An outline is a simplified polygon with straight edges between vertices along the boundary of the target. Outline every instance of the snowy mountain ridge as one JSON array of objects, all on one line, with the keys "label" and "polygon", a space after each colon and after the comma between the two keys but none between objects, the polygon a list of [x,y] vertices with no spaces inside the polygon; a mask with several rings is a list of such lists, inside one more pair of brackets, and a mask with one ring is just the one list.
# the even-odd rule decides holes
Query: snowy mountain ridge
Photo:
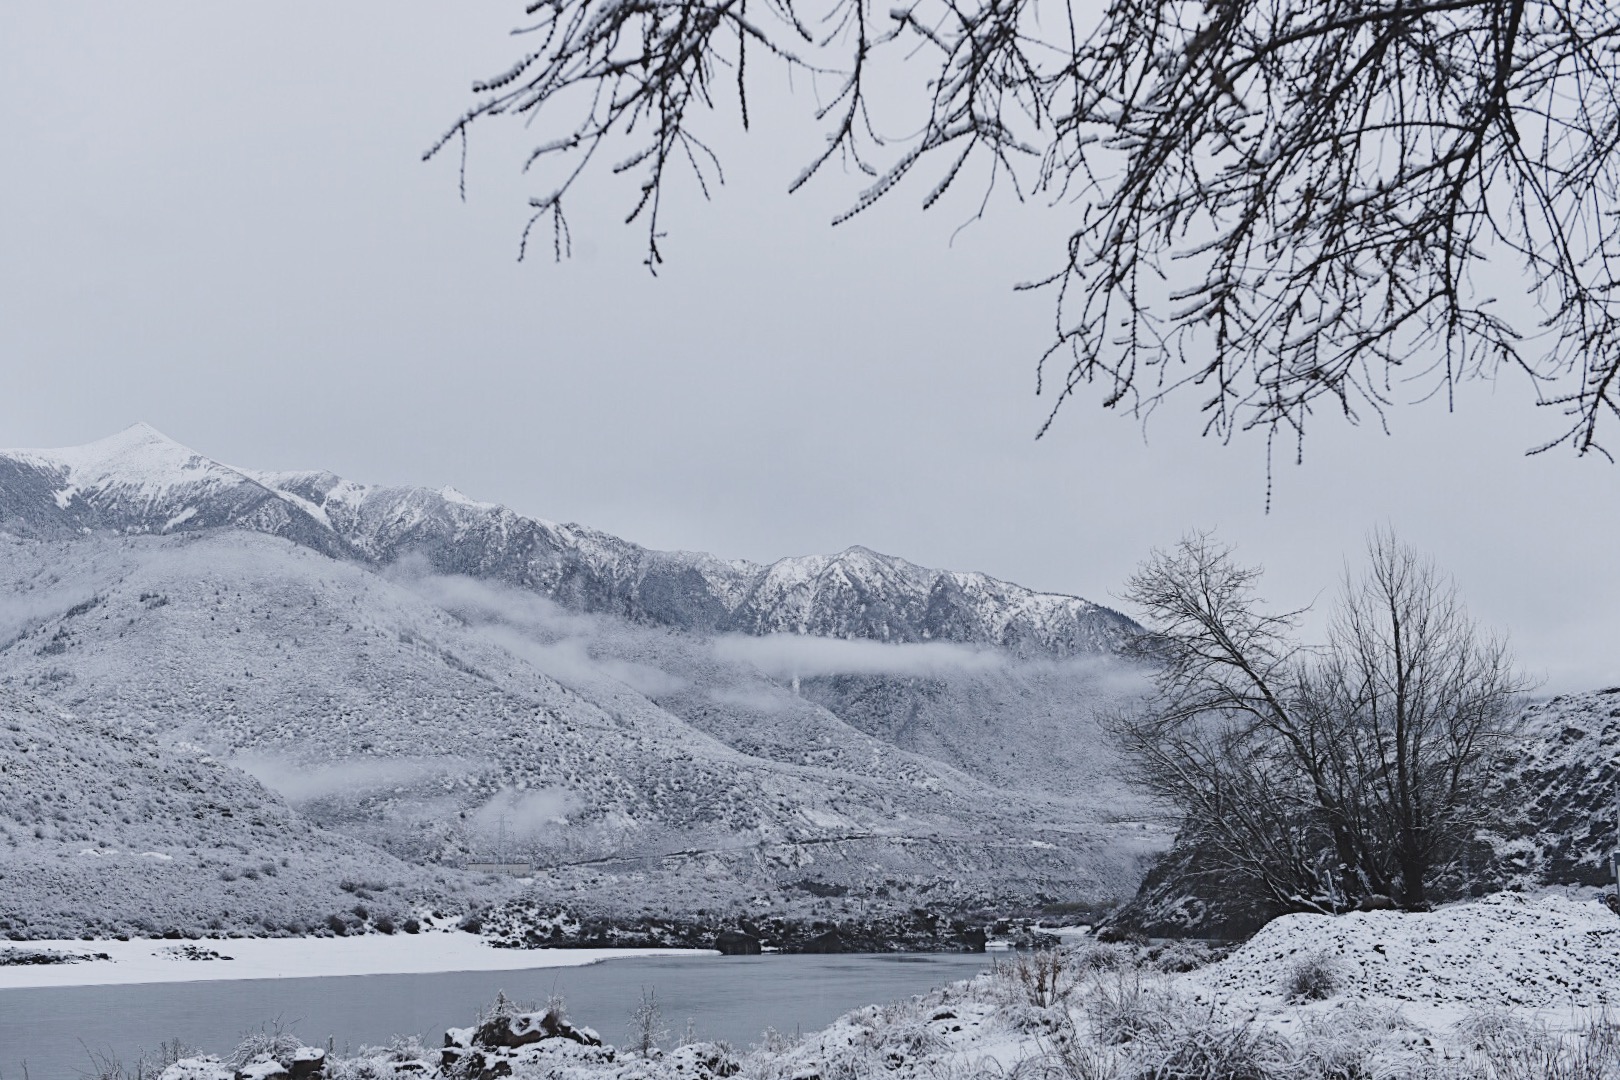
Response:
[{"label": "snowy mountain ridge", "polygon": [[685,629],[753,634],[789,633],[894,642],[944,641],[1009,649],[1020,655],[1074,656],[1114,653],[1135,625],[1119,613],[1078,597],[1038,592],[979,573],[933,570],[859,546],[835,554],[784,558],[765,565],[701,553],[656,551],[585,526],[552,522],[472,499],[456,490],[358,484],[323,471],[271,472],[226,466],[175,442],[144,423],[78,448],[0,452],[0,526],[21,535],[57,538],[96,530],[131,535],[236,527],[276,535],[329,555],[385,566],[409,557],[425,559],[432,571],[494,580],[546,595],[573,610],[604,613]]}]

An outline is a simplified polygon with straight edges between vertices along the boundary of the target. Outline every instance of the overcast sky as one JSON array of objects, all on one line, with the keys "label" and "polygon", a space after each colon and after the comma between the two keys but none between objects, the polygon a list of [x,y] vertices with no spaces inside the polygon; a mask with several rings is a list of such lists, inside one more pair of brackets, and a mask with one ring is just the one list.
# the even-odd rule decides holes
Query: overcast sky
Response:
[{"label": "overcast sky", "polygon": [[817,144],[804,89],[755,99],[756,133],[739,140],[732,116],[715,121],[730,183],[706,205],[686,190],[674,196],[665,270],[655,281],[641,266],[641,233],[621,226],[628,189],[605,184],[574,206],[575,259],[514,261],[529,188],[516,172],[529,136],[512,126],[474,133],[465,205],[457,199],[455,155],[423,165],[419,154],[469,102],[470,81],[503,69],[519,48],[504,33],[522,17],[518,1],[19,3],[0,5],[0,358],[0,446],[75,445],[143,420],[210,457],[258,468],[326,468],[361,481],[448,485],[536,516],[582,522],[648,545],[764,560],[861,544],[930,565],[973,570],[1109,603],[1139,558],[1191,528],[1214,528],[1267,570],[1266,595],[1288,605],[1329,601],[1346,557],[1357,558],[1368,530],[1386,524],[1451,570],[1480,619],[1510,632],[1524,665],[1554,691],[1620,683],[1620,468],[1560,451],[1528,460],[1522,452],[1561,430],[1517,379],[1467,388],[1452,416],[1437,402],[1393,414],[1394,435],[1322,420],[1300,466],[1279,464],[1272,513],[1264,514],[1264,440],[1201,441],[1188,412],[1160,414],[1148,431],[1083,397],[1067,406],[1051,436],[1034,440],[1049,403],[1034,395],[1034,361],[1048,338],[1050,300],[1010,289],[1050,268],[1068,228],[1063,209],[1005,204],[951,240],[967,203],[921,212],[922,184],[837,230],[826,223],[854,195],[859,178],[833,173],[793,198],[785,188]]}]

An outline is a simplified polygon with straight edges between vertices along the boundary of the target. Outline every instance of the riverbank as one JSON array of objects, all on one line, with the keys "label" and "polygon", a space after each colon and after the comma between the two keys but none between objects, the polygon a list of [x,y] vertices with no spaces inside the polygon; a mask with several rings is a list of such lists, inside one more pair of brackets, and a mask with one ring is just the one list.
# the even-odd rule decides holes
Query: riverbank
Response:
[{"label": "riverbank", "polygon": [[801,1038],[769,1033],[748,1051],[724,1042],[691,1042],[663,1051],[652,1046],[665,1032],[655,1012],[628,1031],[630,1046],[610,1046],[566,1023],[559,1004],[526,1010],[503,999],[451,1027],[444,1039],[393,1041],[329,1059],[319,1048],[244,1042],[230,1058],[192,1057],[164,1070],[161,1080],[292,1080],[295,1060],[321,1063],[312,1075],[407,1080],[568,1077],[572,1080],[801,1080],[806,1077],[888,1077],[892,1080],[935,1080],[942,1076],[1020,1075],[1117,1080],[1163,1076],[1189,1080],[1340,1080],[1353,1075],[1398,1080],[1538,1080],[1566,1076],[1610,1080],[1620,1076],[1620,1028],[1612,1018],[1620,1002],[1620,922],[1598,901],[1503,894],[1426,913],[1383,912],[1284,916],[1223,958],[1196,942],[1159,946],[1086,942],[1059,950],[1016,954],[973,980],[850,1012],[826,1028]]},{"label": "riverbank", "polygon": [[[627,957],[716,955],[712,950],[659,948],[517,949],[495,947],[478,935],[455,930],[407,934],[331,937],[176,940],[163,939],[34,941],[0,944],[0,989],[8,989],[248,979],[276,979],[355,975],[420,974],[465,971],[507,971],[576,966]],[[8,953],[14,962],[31,954],[66,954],[75,960],[55,963],[4,962]]]}]

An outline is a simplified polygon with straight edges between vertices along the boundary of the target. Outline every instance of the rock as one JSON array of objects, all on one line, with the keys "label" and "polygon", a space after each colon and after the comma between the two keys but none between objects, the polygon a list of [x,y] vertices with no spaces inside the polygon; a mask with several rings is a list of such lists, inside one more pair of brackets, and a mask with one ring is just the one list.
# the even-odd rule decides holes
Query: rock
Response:
[{"label": "rock", "polygon": [[159,1080],[234,1080],[234,1070],[215,1056],[200,1056],[181,1059],[165,1068],[159,1076]]},{"label": "rock", "polygon": [[715,937],[714,948],[724,955],[730,956],[741,955],[761,955],[761,942],[756,938],[740,931],[720,931]]},{"label": "rock", "polygon": [[969,927],[958,931],[957,936],[963,947],[963,951],[981,953],[985,951],[988,938],[984,930],[976,927]]},{"label": "rock", "polygon": [[714,1043],[695,1043],[678,1047],[668,1055],[666,1067],[669,1073],[679,1077],[691,1077],[695,1080],[719,1080],[736,1075],[740,1069],[740,1064],[728,1050]]},{"label": "rock", "polygon": [[578,1028],[567,1021],[556,1010],[548,1009],[538,1013],[520,1013],[505,1017],[493,1018],[480,1025],[472,1035],[471,1040],[474,1045],[489,1048],[514,1048],[532,1044],[550,1038],[566,1039],[587,1046],[602,1046],[601,1039],[588,1029]]},{"label": "rock", "polygon": [[324,1076],[325,1068],[325,1050],[314,1047],[301,1047],[295,1053],[291,1064],[290,1073],[291,1080],[311,1080]]},{"label": "rock", "polygon": [[[566,1060],[578,1055],[600,1064],[613,1062],[614,1053],[592,1029],[574,1026],[555,1010],[548,1009],[540,1012],[520,1013],[506,1012],[492,1017],[475,1028],[453,1028],[446,1031],[444,1048],[440,1054],[440,1071],[467,1080],[493,1080],[514,1074],[513,1063],[533,1062],[531,1055],[543,1052]],[[548,1040],[555,1040],[543,1049],[535,1046]]]},{"label": "rock", "polygon": [[843,953],[849,951],[838,929],[836,927],[803,942],[798,951],[803,953],[822,954]]},{"label": "rock", "polygon": [[276,1059],[267,1055],[261,1055],[234,1072],[234,1080],[281,1080],[288,1077],[288,1070]]}]

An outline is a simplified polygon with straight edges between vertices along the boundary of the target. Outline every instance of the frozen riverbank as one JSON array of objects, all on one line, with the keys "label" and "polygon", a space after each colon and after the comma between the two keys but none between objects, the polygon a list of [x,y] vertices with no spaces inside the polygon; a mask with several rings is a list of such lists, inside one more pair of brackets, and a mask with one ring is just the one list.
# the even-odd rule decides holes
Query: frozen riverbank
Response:
[{"label": "frozen riverbank", "polygon": [[494,948],[478,935],[453,931],[429,933],[316,938],[272,938],[183,941],[148,939],[92,941],[32,941],[0,945],[0,962],[6,954],[63,953],[79,957],[103,954],[106,959],[83,959],[70,963],[0,963],[0,989],[185,982],[211,980],[299,978],[356,975],[413,974],[465,971],[508,971],[575,966],[628,957],[712,955],[706,951],[648,948],[539,950]]},{"label": "frozen riverbank", "polygon": [[[1505,894],[1432,912],[1284,917],[1221,960],[1203,946],[1077,943],[1057,951],[1015,954],[974,980],[850,1012],[825,1029],[802,1038],[770,1035],[746,1052],[721,1042],[695,1042],[667,1052],[633,1050],[550,1032],[559,1016],[505,1006],[467,1018],[443,1040],[397,1041],[333,1059],[323,1076],[447,1080],[505,1075],[521,1080],[566,1076],[573,1080],[787,1080],[815,1076],[931,1080],[943,1076],[1028,1076],[1124,1080],[1173,1077],[1179,1080],[1333,1080],[1369,1076],[1398,1080],[1543,1080],[1556,1076],[1620,1080],[1620,1027],[1611,1019],[1620,1003],[1620,921],[1597,901]],[[165,1080],[264,1080],[288,1070],[297,1046],[293,1040],[263,1058],[258,1042],[243,1044],[232,1059],[193,1058],[163,1073]]]}]

